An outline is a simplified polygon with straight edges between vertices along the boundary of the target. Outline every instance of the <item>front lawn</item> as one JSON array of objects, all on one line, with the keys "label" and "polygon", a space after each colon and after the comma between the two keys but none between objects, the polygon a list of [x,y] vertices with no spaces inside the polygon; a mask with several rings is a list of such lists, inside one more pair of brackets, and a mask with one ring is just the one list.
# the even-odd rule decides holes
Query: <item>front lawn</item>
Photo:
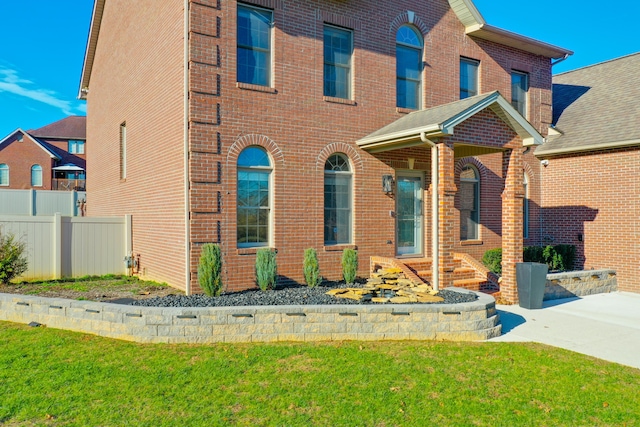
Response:
[{"label": "front lawn", "polygon": [[640,418],[640,371],[552,347],[528,343],[351,342],[296,344],[142,345],[71,332],[0,322],[0,425],[17,426],[177,426],[259,425],[306,426],[522,426],[609,426],[638,425]]}]

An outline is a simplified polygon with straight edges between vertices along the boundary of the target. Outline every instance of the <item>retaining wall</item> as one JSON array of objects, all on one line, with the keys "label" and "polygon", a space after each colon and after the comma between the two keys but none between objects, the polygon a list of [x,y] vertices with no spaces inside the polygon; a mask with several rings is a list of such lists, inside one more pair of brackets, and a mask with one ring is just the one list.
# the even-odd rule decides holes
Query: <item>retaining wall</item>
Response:
[{"label": "retaining wall", "polygon": [[[493,297],[477,292],[478,300],[472,303],[446,304],[272,306],[201,308],[171,308],[145,307],[10,294],[0,294],[0,320],[27,324],[34,321],[49,327],[93,334],[106,337],[146,343],[274,342],[279,341],[386,340],[437,340],[460,341],[484,340],[501,335],[501,328]],[[454,289],[460,292],[471,292],[463,289]]]},{"label": "retaining wall", "polygon": [[559,273],[552,273],[547,275],[547,280],[545,289],[544,300],[549,300],[596,294],[613,292],[618,290],[616,271],[607,269],[605,270],[595,270],[575,271]]}]

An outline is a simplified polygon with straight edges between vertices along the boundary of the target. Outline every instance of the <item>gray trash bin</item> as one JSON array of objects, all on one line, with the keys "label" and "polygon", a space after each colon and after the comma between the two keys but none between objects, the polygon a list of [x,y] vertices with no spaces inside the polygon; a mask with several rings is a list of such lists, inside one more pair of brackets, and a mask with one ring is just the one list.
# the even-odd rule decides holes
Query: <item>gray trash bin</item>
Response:
[{"label": "gray trash bin", "polygon": [[516,275],[518,294],[519,306],[528,309],[541,309],[543,301],[546,282],[546,278],[548,271],[548,265],[539,263],[527,262],[525,263],[516,263]]}]

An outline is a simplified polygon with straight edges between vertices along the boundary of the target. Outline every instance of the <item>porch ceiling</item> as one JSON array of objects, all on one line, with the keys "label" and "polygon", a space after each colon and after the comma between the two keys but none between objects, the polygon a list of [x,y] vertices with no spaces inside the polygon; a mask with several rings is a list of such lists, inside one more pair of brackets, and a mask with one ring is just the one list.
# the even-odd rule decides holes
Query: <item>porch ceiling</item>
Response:
[{"label": "porch ceiling", "polygon": [[528,121],[521,116],[498,92],[493,92],[472,97],[424,110],[417,111],[409,114],[357,141],[358,145],[363,149],[370,152],[380,152],[424,144],[422,138],[435,138],[454,135],[455,126],[461,123],[485,109],[489,108],[523,139],[523,146],[542,145],[543,138]]}]

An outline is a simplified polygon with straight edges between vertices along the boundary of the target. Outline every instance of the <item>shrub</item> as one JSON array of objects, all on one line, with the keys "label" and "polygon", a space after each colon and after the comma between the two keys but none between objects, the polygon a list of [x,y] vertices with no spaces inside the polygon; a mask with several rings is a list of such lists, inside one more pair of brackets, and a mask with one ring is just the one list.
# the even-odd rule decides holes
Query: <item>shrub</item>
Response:
[{"label": "shrub", "polygon": [[[573,245],[562,244],[553,246],[549,245],[544,247],[525,247],[523,253],[523,262],[533,262],[547,264],[550,271],[571,271],[574,267],[576,252],[576,247]],[[502,248],[487,250],[482,259],[483,264],[491,271],[496,274],[501,274]]]},{"label": "shrub", "polygon": [[275,289],[277,273],[276,253],[267,248],[264,248],[257,251],[256,262],[256,281],[261,290],[265,291]]},{"label": "shrub", "polygon": [[499,275],[502,273],[502,268],[501,264],[502,258],[502,248],[497,248],[495,249],[491,249],[486,251],[483,256],[482,261],[485,266],[493,273]]},{"label": "shrub", "polygon": [[353,283],[356,277],[358,268],[358,258],[357,251],[352,249],[346,249],[343,251],[342,262],[343,277],[346,283]]},{"label": "shrub", "polygon": [[222,279],[222,258],[220,246],[216,244],[208,243],[203,245],[198,268],[198,281],[205,294],[210,297],[215,296],[219,296],[222,291],[223,286]]},{"label": "shrub", "polygon": [[304,254],[303,271],[306,283],[310,287],[314,287],[321,284],[322,280],[320,273],[318,260],[316,250],[311,248],[305,250]]},{"label": "shrub", "polygon": [[3,234],[0,229],[0,283],[7,284],[14,278],[27,271],[28,265],[28,261],[25,254],[26,244],[16,239],[14,234],[8,233]]}]

